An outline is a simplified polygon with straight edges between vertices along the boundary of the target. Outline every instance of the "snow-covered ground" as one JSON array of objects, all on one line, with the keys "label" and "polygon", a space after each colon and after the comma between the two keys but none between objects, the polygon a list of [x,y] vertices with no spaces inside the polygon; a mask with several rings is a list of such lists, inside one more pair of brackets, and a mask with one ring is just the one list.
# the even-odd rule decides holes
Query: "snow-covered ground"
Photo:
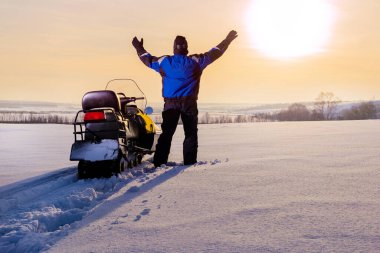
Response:
[{"label": "snow-covered ground", "polygon": [[[172,163],[150,174],[143,173],[143,168],[152,166],[148,158],[134,170],[109,179],[77,180],[74,166],[63,169],[59,166],[53,167],[51,172],[0,187],[0,252],[38,252],[46,250],[50,252],[379,252],[380,246],[380,121],[341,121],[337,122],[309,122],[199,125],[199,163],[191,167],[181,166],[183,133],[179,126],[174,139],[170,159]],[[43,160],[66,163],[69,151],[64,144],[54,157],[44,154]],[[68,126],[53,130],[54,125],[50,125],[52,131],[57,131],[58,141],[66,144],[66,130],[71,134],[72,128]],[[46,151],[45,142],[34,144],[33,154],[37,154],[39,149]],[[18,131],[27,131],[31,125],[20,125]],[[23,159],[39,160],[24,152]],[[13,131],[10,127],[7,131],[11,135]],[[2,162],[6,160],[2,153]]]},{"label": "snow-covered ground", "polygon": [[27,124],[29,125],[19,124],[0,124],[0,187],[17,181],[35,176],[64,167],[74,166],[76,163],[70,162],[69,157],[71,146],[73,142],[73,126],[69,125]]}]

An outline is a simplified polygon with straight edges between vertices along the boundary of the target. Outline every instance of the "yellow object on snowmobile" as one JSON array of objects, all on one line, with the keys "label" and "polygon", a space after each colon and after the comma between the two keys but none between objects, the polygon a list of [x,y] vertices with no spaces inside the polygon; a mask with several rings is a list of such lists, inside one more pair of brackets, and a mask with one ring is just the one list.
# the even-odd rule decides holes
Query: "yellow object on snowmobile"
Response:
[{"label": "yellow object on snowmobile", "polygon": [[145,128],[148,134],[149,133],[156,133],[156,131],[158,128],[151,118],[146,114],[145,114],[140,109],[136,115],[141,117],[144,120],[145,124]]}]

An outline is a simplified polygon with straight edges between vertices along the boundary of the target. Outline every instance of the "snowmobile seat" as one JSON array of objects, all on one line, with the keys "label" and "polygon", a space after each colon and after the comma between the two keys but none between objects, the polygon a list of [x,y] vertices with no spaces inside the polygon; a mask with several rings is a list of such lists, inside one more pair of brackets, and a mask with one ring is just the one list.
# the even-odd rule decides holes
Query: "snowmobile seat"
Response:
[{"label": "snowmobile seat", "polygon": [[116,112],[120,112],[121,110],[120,100],[114,91],[106,90],[102,90],[98,91],[94,91],[88,92],[83,96],[82,101],[82,108],[84,111],[96,108],[107,107],[113,108]]},{"label": "snowmobile seat", "polygon": [[110,111],[105,111],[105,120],[107,121],[91,122],[86,123],[86,129],[90,131],[86,131],[85,138],[86,140],[90,139],[94,139],[94,133],[98,138],[105,139],[117,139],[119,136],[119,130],[123,129],[122,124],[122,119],[120,114],[121,108],[120,102],[119,98],[114,91],[107,90],[103,90],[99,91],[94,91],[88,92],[83,96],[82,103],[82,108],[85,112],[92,109],[108,107],[106,108],[112,108],[115,110],[116,114]]}]

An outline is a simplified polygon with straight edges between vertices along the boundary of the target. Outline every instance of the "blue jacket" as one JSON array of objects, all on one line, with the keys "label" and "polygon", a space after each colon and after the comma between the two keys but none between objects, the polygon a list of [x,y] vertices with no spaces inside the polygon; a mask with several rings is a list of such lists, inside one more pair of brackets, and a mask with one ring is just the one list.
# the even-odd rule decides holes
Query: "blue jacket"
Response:
[{"label": "blue jacket", "polygon": [[181,54],[175,54],[171,56],[166,56],[156,57],[145,51],[138,53],[142,62],[149,67],[160,73],[162,77],[162,95],[164,99],[183,98],[188,98],[186,97],[197,99],[198,95],[201,75],[203,70],[210,64],[220,57],[224,53],[227,48],[229,43],[224,41],[204,54],[185,55]]}]

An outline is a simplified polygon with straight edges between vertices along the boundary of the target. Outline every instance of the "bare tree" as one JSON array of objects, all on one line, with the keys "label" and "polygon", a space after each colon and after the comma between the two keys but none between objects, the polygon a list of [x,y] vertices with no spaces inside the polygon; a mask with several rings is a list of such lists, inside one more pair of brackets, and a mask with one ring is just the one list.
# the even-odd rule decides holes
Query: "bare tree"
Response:
[{"label": "bare tree", "polygon": [[374,119],[376,118],[377,110],[375,105],[373,102],[369,101],[370,102],[363,102],[358,105],[350,107],[352,108],[350,109],[344,110],[342,114],[343,114],[342,118],[348,120],[353,120],[370,119]]},{"label": "bare tree", "polygon": [[377,110],[375,104],[371,101],[367,102],[364,102],[359,105],[359,110],[360,110],[362,114],[362,118],[365,119],[374,119],[376,118]]},{"label": "bare tree", "polygon": [[341,101],[340,99],[335,96],[332,92],[321,92],[317,98],[315,99],[314,106],[313,115],[315,119],[330,120],[334,119],[334,114],[336,110],[337,106]]},{"label": "bare tree", "polygon": [[310,113],[306,106],[302,104],[298,103],[294,103],[289,106],[287,110],[283,110],[280,112],[279,112],[277,116],[278,120],[283,121],[305,121],[310,120]]}]

